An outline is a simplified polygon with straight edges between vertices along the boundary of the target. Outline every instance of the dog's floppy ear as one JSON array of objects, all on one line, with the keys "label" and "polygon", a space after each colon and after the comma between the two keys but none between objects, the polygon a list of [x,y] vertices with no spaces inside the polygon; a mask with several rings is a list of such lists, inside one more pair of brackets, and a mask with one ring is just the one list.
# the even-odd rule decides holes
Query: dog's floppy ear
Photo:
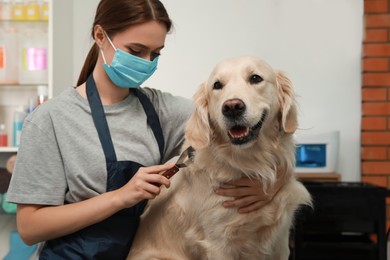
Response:
[{"label": "dog's floppy ear", "polygon": [[208,114],[208,102],[207,83],[203,83],[195,94],[194,99],[195,109],[187,123],[185,132],[186,136],[186,141],[188,141],[190,145],[194,147],[195,149],[199,149],[203,148],[209,144],[210,136],[210,128]]},{"label": "dog's floppy ear", "polygon": [[278,96],[279,102],[281,105],[281,125],[283,129],[286,133],[294,133],[298,126],[298,118],[295,97],[291,81],[288,79],[284,73],[280,71],[276,71],[277,80]]}]

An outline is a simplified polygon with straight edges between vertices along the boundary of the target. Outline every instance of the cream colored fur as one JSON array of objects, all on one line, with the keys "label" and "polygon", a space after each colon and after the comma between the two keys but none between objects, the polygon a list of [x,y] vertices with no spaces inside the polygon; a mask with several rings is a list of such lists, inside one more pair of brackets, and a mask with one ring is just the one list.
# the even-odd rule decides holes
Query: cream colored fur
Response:
[{"label": "cream colored fur", "polygon": [[[196,150],[196,156],[193,164],[177,173],[171,180],[171,188],[165,190],[154,200],[150,201],[142,217],[139,229],[129,255],[129,259],[170,259],[181,260],[188,259],[233,260],[267,259],[271,260],[288,259],[289,253],[289,230],[293,224],[294,214],[300,204],[310,204],[310,195],[301,183],[295,180],[293,174],[295,159],[295,147],[292,135],[298,126],[296,106],[291,82],[284,74],[273,69],[263,61],[253,57],[241,57],[223,61],[216,66],[206,83],[203,84],[195,95],[195,110],[186,127],[186,145],[192,145]],[[213,193],[215,189],[225,182],[243,177],[247,176],[262,183],[265,192],[274,187],[277,179],[283,184],[271,201],[255,212],[240,215],[235,208],[224,208],[221,203],[228,198]],[[265,110],[267,114],[260,131],[254,140],[244,144],[232,144],[227,134],[229,122],[221,111],[223,106],[227,100],[240,100],[247,106],[242,122],[251,126],[256,125]],[[264,79],[257,83],[255,74]],[[214,85],[217,81],[223,85]]]}]

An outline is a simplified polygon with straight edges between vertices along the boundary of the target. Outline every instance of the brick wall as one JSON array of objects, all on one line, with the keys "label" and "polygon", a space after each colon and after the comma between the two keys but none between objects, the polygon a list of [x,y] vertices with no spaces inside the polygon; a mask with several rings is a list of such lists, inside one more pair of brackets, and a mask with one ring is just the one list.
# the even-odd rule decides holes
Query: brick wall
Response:
[{"label": "brick wall", "polygon": [[[361,167],[362,181],[385,187],[390,189],[390,0],[364,0],[364,9],[365,15],[362,66],[362,113],[361,136]],[[390,200],[388,199],[387,222],[387,226],[390,227]]]}]

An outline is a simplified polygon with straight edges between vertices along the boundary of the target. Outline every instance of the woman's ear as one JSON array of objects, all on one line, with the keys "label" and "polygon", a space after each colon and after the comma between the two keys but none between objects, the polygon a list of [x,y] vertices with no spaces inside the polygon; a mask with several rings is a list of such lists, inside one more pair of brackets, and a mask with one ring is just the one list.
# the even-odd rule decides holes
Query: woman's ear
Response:
[{"label": "woman's ear", "polygon": [[293,87],[291,82],[282,71],[276,71],[277,81],[278,97],[281,108],[281,112],[282,116],[281,121],[281,125],[283,129],[286,133],[294,133],[298,126],[298,120],[297,109]]},{"label": "woman's ear", "polygon": [[206,86],[208,84],[204,83],[200,87],[194,96],[194,100],[195,108],[186,126],[185,133],[185,137],[187,142],[196,149],[200,149],[203,148],[209,144],[210,136],[210,128],[208,114],[208,94]]},{"label": "woman's ear", "polygon": [[93,33],[95,41],[99,48],[103,48],[103,45],[106,40],[106,35],[103,28],[99,25],[95,25],[93,29],[94,30]]}]

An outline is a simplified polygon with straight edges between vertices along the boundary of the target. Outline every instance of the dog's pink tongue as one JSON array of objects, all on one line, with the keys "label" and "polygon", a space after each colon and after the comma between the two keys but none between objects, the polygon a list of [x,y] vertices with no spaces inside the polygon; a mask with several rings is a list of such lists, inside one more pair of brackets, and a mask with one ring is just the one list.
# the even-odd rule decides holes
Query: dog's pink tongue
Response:
[{"label": "dog's pink tongue", "polygon": [[247,135],[248,131],[248,128],[240,127],[235,127],[231,129],[230,130],[229,132],[232,137],[241,137]]}]

